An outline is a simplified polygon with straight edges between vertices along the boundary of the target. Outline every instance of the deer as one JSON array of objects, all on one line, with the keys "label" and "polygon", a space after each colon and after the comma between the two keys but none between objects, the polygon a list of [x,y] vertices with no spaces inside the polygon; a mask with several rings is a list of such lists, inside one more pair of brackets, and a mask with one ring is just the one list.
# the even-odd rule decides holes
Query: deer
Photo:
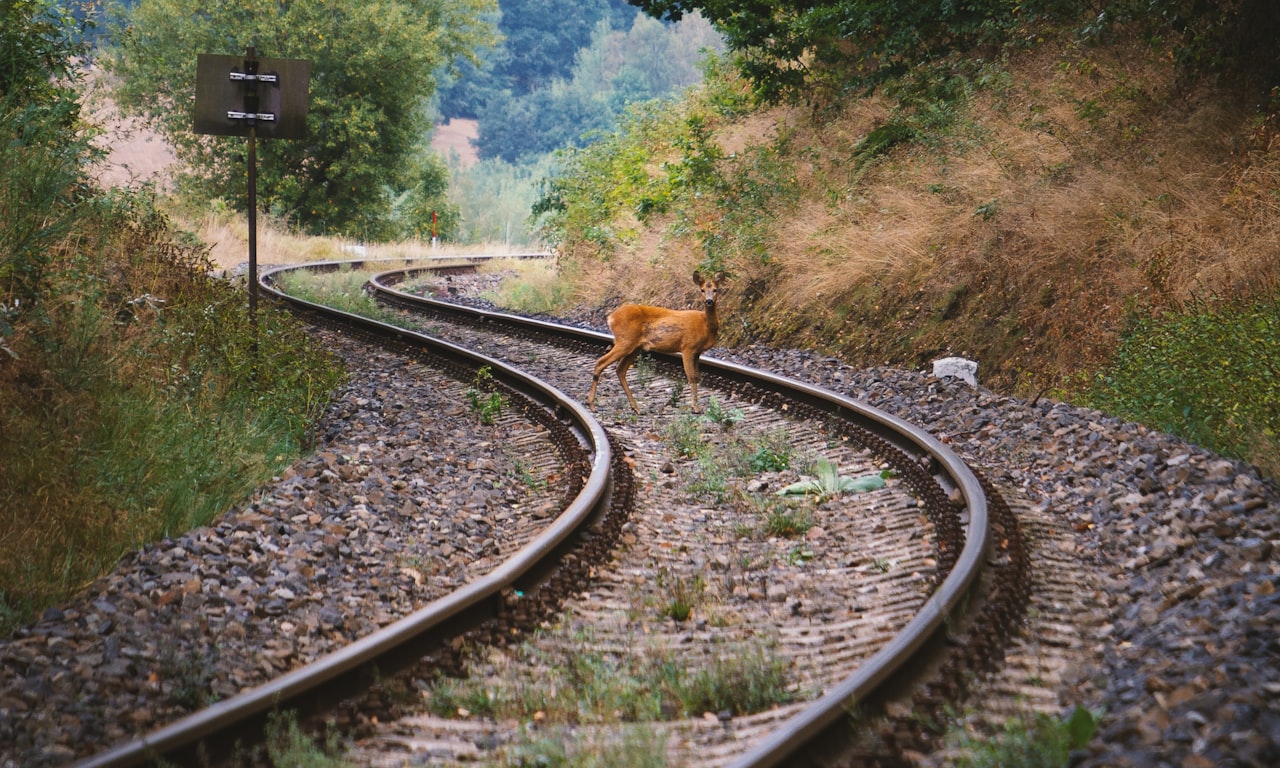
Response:
[{"label": "deer", "polygon": [[640,409],[627,382],[627,372],[642,352],[680,353],[689,384],[692,410],[698,413],[699,356],[716,343],[719,327],[716,306],[717,285],[723,280],[722,272],[708,279],[695,270],[693,280],[703,293],[705,309],[677,310],[655,306],[632,304],[621,305],[608,315],[607,323],[614,336],[613,347],[595,362],[587,406],[593,409],[600,376],[605,369],[616,362],[618,379],[633,410],[639,415]]}]

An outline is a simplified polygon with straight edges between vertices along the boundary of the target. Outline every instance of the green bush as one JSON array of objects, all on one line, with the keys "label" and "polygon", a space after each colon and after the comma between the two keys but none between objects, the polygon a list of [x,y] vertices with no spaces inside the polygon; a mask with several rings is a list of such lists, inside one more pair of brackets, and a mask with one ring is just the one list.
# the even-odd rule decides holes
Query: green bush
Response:
[{"label": "green bush", "polygon": [[[200,249],[177,244],[168,223],[141,193],[86,194],[71,207],[49,203],[50,219],[62,217],[61,229],[49,236],[37,280],[11,281],[0,287],[6,312],[0,354],[0,542],[1,633],[9,630],[41,608],[66,597],[106,569],[126,550],[206,523],[297,457],[341,376],[340,365],[312,341],[288,314],[267,307],[250,323],[243,290],[209,277],[209,265]],[[0,225],[0,274],[23,259],[10,228]],[[14,179],[0,175],[6,195],[14,191]]]},{"label": "green bush", "polygon": [[643,226],[658,217],[671,216],[670,231],[700,246],[707,271],[724,271],[739,254],[767,263],[766,243],[774,222],[798,199],[798,188],[780,144],[749,147],[738,153],[726,153],[717,141],[716,128],[737,107],[725,96],[736,80],[726,69],[707,69],[707,82],[680,101],[635,104],[619,122],[617,129],[583,149],[564,152],[562,167],[549,179],[533,209],[542,236],[549,242],[572,244],[568,260],[584,257],[608,261],[635,243]]},{"label": "green bush", "polygon": [[1096,728],[1096,719],[1092,713],[1082,707],[1076,707],[1071,714],[1060,720],[1040,712],[1025,719],[1013,719],[1006,723],[1000,732],[992,737],[953,732],[948,739],[964,753],[953,761],[957,768],[1058,768],[1068,765],[1071,752],[1085,747],[1092,738]]},{"label": "green bush", "polygon": [[1137,320],[1124,338],[1111,364],[1093,378],[1083,404],[1169,432],[1228,456],[1249,460],[1273,476],[1280,472],[1280,353],[1280,298],[1242,305],[1206,306],[1202,301],[1183,312]]}]

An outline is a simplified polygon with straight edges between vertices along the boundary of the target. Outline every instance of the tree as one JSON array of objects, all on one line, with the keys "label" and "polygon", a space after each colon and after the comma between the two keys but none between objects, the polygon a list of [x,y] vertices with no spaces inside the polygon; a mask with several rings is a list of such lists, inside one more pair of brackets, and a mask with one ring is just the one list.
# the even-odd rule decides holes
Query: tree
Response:
[{"label": "tree", "polygon": [[739,66],[765,100],[800,94],[810,82],[814,68],[837,69],[848,85],[873,84],[928,60],[987,41],[1002,42],[1014,28],[1042,16],[1088,21],[1085,31],[1102,29],[1113,19],[1137,19],[1149,25],[1153,39],[1174,38],[1172,47],[1178,58],[1195,69],[1246,72],[1262,68],[1271,73],[1280,71],[1280,59],[1275,42],[1280,29],[1280,7],[1272,0],[1100,0],[784,0],[627,0],[655,18],[676,21],[697,10],[724,33],[730,47],[739,55]]},{"label": "tree", "polygon": [[619,17],[615,6],[627,7],[616,0],[499,0],[502,11],[500,30],[505,37],[508,56],[501,73],[507,80],[514,95],[520,96],[545,86],[555,79],[568,79],[577,53],[591,43],[593,31],[602,20],[613,27],[615,22],[627,23],[634,10],[627,16]]},{"label": "tree", "polygon": [[74,222],[76,205],[84,196],[85,167],[96,154],[80,114],[79,98],[74,85],[80,74],[74,62],[85,53],[83,42],[84,24],[54,0],[5,0],[0,3],[0,148],[0,272],[0,353],[8,349],[5,339],[12,334],[17,315],[39,305],[52,259],[51,248]]},{"label": "tree", "polygon": [[474,68],[460,67],[464,72],[448,81],[442,89],[441,114],[445,117],[475,118],[484,110],[489,100],[524,96],[557,80],[567,79],[577,54],[591,43],[595,28],[602,24],[611,29],[621,30],[629,27],[639,12],[624,0],[498,0],[501,13],[495,21],[502,36],[500,44],[479,54],[480,61]]},{"label": "tree", "polygon": [[630,104],[653,98],[664,98],[701,80],[702,74],[697,65],[707,49],[719,49],[723,44],[705,21],[693,18],[680,25],[665,25],[636,13],[630,26],[621,30],[613,29],[607,21],[600,21],[593,32],[590,46],[577,51],[569,79],[554,78],[528,94],[517,95],[507,92],[493,94],[479,114],[479,136],[475,144],[482,158],[500,158],[513,164],[564,147],[585,145],[593,134],[608,128]]},{"label": "tree", "polygon": [[490,14],[495,0],[393,0],[369,5],[358,0],[299,0],[267,4],[249,4],[231,0],[139,0],[131,10],[116,5],[112,40],[103,61],[118,80],[116,95],[122,106],[153,121],[172,143],[187,167],[180,181],[184,189],[209,198],[224,198],[242,210],[247,207],[243,141],[194,135],[191,131],[196,56],[200,53],[240,55],[251,44],[261,57],[311,60],[310,103],[305,140],[260,141],[259,194],[261,205],[312,233],[335,233],[372,241],[397,236],[392,203],[421,182],[423,167],[413,160],[429,132],[427,103],[436,86],[435,73],[494,41]]},{"label": "tree", "polygon": [[45,0],[5,0],[0,6],[0,97],[16,96],[26,103],[50,103],[63,100],[72,90],[64,85],[75,77],[74,57],[83,53],[83,45],[77,42],[85,25],[61,4]]}]

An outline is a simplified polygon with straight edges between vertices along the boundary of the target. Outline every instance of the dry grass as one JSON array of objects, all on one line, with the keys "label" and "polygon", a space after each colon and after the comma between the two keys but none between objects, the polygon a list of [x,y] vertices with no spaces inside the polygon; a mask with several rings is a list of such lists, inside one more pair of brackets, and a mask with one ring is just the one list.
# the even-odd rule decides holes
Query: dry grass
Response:
[{"label": "dry grass", "polygon": [[[407,241],[395,243],[377,243],[364,245],[326,237],[309,236],[295,233],[276,223],[259,217],[256,239],[257,260],[260,265],[279,265],[300,264],[330,260],[347,260],[365,258],[372,260],[402,260],[434,258],[463,255],[514,255],[521,252],[506,244],[461,245],[449,243],[439,243],[433,246],[430,241]],[[195,221],[187,221],[184,226],[210,247],[210,259],[216,268],[229,270],[248,261],[248,223],[244,216],[210,213]]]},{"label": "dry grass", "polygon": [[[742,154],[755,144],[783,146],[801,198],[770,222],[769,263],[737,260],[723,304],[725,345],[755,341],[807,345],[838,353],[856,364],[891,364],[919,368],[943,354],[966,354],[979,360],[986,384],[1025,394],[1041,393],[1105,362],[1130,312],[1181,307],[1192,297],[1245,300],[1276,289],[1280,262],[1280,118],[1261,119],[1252,100],[1218,86],[1181,82],[1163,56],[1132,41],[1111,47],[1080,47],[1066,40],[1045,43],[1008,63],[999,86],[978,91],[952,127],[925,140],[902,144],[864,166],[857,163],[857,143],[892,116],[891,105],[879,95],[848,103],[839,113],[780,108],[724,129],[721,144]],[[651,301],[673,305],[692,295],[684,277],[701,257],[700,245],[663,222],[651,222],[630,252],[605,262],[587,263],[576,277],[584,301]]]}]

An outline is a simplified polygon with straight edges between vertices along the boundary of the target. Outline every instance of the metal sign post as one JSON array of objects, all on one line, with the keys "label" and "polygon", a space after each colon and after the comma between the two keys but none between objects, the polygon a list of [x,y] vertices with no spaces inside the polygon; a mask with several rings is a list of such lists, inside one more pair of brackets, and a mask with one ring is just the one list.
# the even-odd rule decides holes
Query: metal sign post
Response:
[{"label": "metal sign post", "polygon": [[304,60],[257,58],[255,47],[249,46],[244,57],[198,54],[194,131],[200,134],[247,137],[248,190],[249,314],[251,324],[255,324],[258,289],[257,268],[257,201],[256,141],[259,135],[265,138],[297,139],[304,137],[309,98],[310,61]]}]

